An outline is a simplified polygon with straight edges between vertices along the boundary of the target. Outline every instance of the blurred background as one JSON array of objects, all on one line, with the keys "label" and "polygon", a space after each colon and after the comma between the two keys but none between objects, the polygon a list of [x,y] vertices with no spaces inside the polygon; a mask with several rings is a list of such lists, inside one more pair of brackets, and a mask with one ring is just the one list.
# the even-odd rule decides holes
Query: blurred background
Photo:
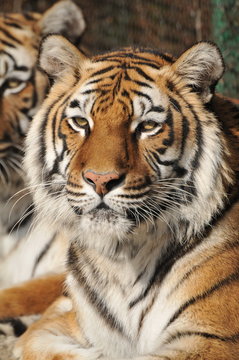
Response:
[{"label": "blurred background", "polygon": [[[92,53],[99,52],[129,45],[137,45],[159,49],[177,56],[197,41],[210,40],[217,43],[223,54],[226,65],[226,72],[217,89],[225,95],[235,98],[239,98],[239,0],[74,0],[82,8],[87,24],[87,28],[81,40],[81,44]],[[35,11],[43,12],[58,0],[0,0],[0,11],[7,12]]]}]

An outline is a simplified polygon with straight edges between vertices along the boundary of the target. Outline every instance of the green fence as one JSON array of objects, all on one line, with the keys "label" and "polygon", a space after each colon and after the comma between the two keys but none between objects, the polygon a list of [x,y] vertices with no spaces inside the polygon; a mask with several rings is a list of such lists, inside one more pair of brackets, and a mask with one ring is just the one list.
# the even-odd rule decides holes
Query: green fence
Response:
[{"label": "green fence", "polygon": [[212,0],[213,5],[212,20],[213,37],[223,53],[225,59],[226,67],[226,71],[224,76],[219,85],[218,89],[223,93],[233,97],[239,98],[239,0]]}]

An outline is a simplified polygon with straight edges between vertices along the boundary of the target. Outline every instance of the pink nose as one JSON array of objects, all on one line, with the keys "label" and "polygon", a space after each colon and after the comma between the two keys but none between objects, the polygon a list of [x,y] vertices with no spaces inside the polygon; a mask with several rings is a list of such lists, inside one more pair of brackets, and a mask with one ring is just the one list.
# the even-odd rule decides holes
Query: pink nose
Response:
[{"label": "pink nose", "polygon": [[87,170],[84,174],[83,176],[87,183],[91,185],[95,188],[96,193],[100,195],[104,195],[114,188],[114,187],[118,185],[119,182],[121,182],[120,176],[115,172],[103,173],[98,173],[91,170]]}]

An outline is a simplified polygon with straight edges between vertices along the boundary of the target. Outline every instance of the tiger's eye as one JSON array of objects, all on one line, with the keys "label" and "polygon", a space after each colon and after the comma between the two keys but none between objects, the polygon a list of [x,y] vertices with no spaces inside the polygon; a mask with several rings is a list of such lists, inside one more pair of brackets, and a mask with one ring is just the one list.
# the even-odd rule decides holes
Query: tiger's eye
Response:
[{"label": "tiger's eye", "polygon": [[88,122],[87,119],[80,117],[73,117],[72,119],[76,125],[80,127],[84,127],[88,126]]},{"label": "tiger's eye", "polygon": [[10,88],[15,88],[19,86],[22,82],[21,80],[13,79],[11,81],[11,79],[7,81],[7,87]]},{"label": "tiger's eye", "polygon": [[160,124],[155,121],[151,120],[147,120],[149,121],[145,121],[140,124],[140,130],[143,131],[150,131],[155,129],[156,128],[161,126]]}]

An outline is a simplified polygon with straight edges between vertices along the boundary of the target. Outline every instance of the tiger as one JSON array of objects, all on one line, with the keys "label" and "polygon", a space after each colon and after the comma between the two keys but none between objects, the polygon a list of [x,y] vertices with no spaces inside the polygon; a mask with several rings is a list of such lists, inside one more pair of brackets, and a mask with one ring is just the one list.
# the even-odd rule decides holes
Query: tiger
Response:
[{"label": "tiger", "polygon": [[[55,258],[59,259],[65,250],[64,235],[58,236],[56,230],[46,224],[34,228],[34,206],[32,202],[32,197],[26,184],[26,177],[22,167],[22,161],[24,153],[24,142],[31,120],[48,92],[49,82],[47,77],[37,66],[38,51],[41,38],[50,33],[63,33],[72,41],[78,41],[85,29],[86,24],[81,9],[69,0],[63,0],[54,5],[43,14],[31,12],[21,14],[9,13],[0,15],[0,76],[1,98],[0,141],[0,258],[1,262],[0,269],[0,286],[4,287],[24,280],[55,267]],[[43,232],[45,237],[41,239]],[[14,266],[18,262],[18,267]]]},{"label": "tiger", "polygon": [[[134,47],[126,48],[88,57],[61,35],[48,35],[42,44],[39,60],[41,67],[54,82],[46,99],[33,120],[27,136],[24,164],[30,186],[34,187],[34,205],[38,214],[68,231],[68,248],[65,281],[65,291],[19,339],[14,350],[15,357],[21,360],[94,360],[98,359],[169,360],[236,360],[239,356],[239,234],[238,165],[239,143],[237,139],[239,112],[231,103],[215,93],[215,86],[224,73],[224,60],[218,47],[212,42],[202,41],[185,50],[177,59],[156,50]],[[16,298],[9,288],[8,293],[0,291],[0,310],[8,298],[9,307],[16,305]],[[32,299],[25,298],[25,307],[29,315],[32,310]],[[43,299],[54,282],[45,280]],[[27,293],[29,282],[21,285],[21,294]],[[36,186],[43,180],[47,185],[43,187]]]}]

